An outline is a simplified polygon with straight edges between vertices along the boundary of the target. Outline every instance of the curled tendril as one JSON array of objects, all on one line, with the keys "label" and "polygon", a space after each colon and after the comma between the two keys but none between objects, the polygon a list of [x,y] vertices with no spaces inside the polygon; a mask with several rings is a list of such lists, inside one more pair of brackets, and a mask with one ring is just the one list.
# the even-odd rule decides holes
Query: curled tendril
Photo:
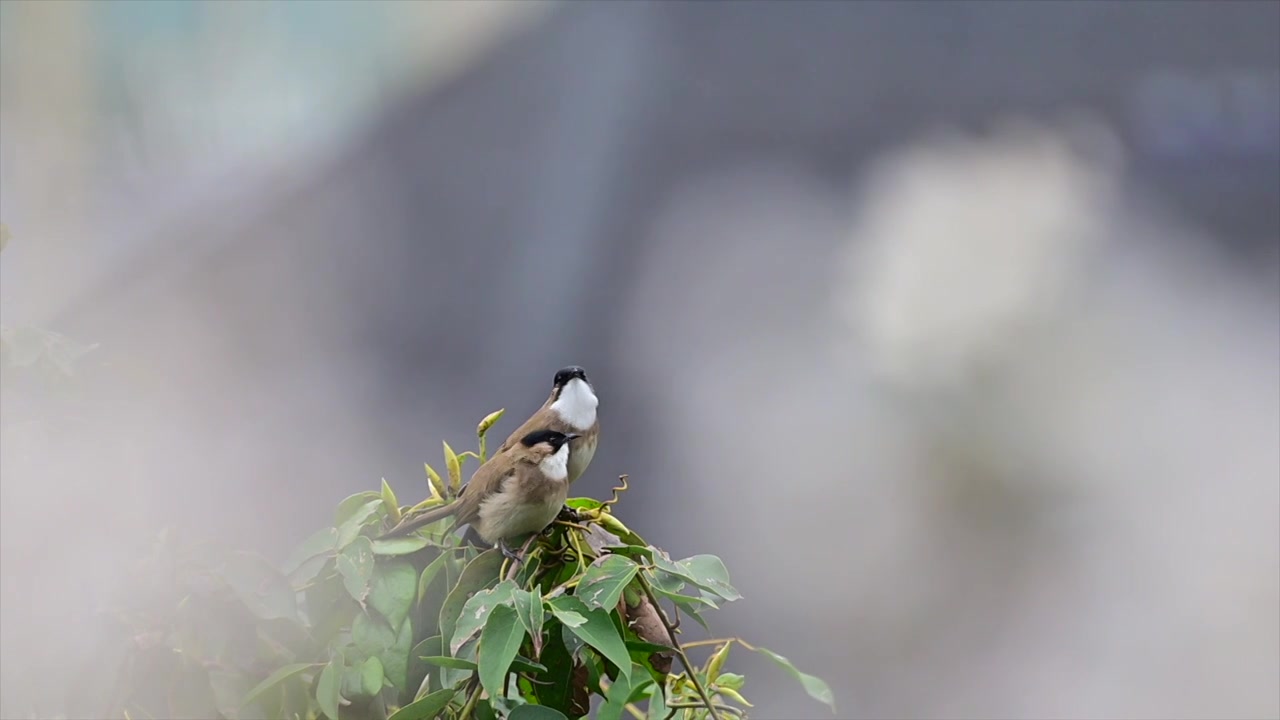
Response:
[{"label": "curled tendril", "polygon": [[601,509],[603,510],[615,504],[619,501],[621,494],[629,489],[628,476],[626,473],[619,476],[620,486],[612,487],[612,496],[610,500],[603,503]]}]

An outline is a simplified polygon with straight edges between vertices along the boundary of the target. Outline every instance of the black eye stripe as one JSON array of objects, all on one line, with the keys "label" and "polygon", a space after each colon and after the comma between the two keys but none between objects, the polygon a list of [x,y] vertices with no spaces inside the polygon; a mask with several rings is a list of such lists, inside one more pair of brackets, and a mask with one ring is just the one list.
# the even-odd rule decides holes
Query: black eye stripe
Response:
[{"label": "black eye stripe", "polygon": [[554,447],[558,444],[562,444],[565,440],[565,434],[552,430],[538,430],[528,434],[521,439],[521,443],[528,447],[532,447],[540,443],[548,443]]}]

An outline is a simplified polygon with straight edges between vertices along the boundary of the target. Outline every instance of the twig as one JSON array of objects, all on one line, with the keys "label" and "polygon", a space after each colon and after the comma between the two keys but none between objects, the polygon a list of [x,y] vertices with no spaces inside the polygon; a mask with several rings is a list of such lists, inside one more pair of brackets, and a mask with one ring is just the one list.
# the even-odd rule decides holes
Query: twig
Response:
[{"label": "twig", "polygon": [[[530,547],[538,535],[535,533],[528,538],[517,553],[517,557],[521,558],[520,563],[515,563],[504,557],[500,573],[500,577],[507,579],[513,579],[519,568],[526,558],[525,556],[529,551]],[[508,572],[508,563],[511,566]]]},{"label": "twig", "polygon": [[740,638],[736,637],[730,637],[728,638],[714,638],[685,643],[684,647],[688,648],[711,645],[718,645],[730,642],[736,642],[742,645],[748,650],[756,651],[756,648]]},{"label": "twig", "polygon": [[[687,703],[673,702],[669,702],[666,707],[676,710],[681,709],[695,709],[705,707],[701,702],[696,703],[692,702]],[[744,714],[742,710],[732,706],[721,704],[714,704],[716,709],[728,712],[738,717],[742,717]]]},{"label": "twig", "polygon": [[590,528],[580,524],[565,520],[556,520],[554,524],[575,528],[581,530],[585,532],[590,532]]},{"label": "twig", "polygon": [[645,594],[656,610],[659,618],[666,629],[674,649],[678,655],[689,677],[704,705],[710,712],[712,720],[722,720],[718,710],[697,676],[694,666],[689,659],[685,651],[676,637],[675,629],[667,617],[649,583],[643,574],[639,574],[640,585]]},{"label": "twig", "polygon": [[482,689],[480,683],[477,681],[475,686],[458,716],[458,720],[465,720],[470,717],[476,706]]}]

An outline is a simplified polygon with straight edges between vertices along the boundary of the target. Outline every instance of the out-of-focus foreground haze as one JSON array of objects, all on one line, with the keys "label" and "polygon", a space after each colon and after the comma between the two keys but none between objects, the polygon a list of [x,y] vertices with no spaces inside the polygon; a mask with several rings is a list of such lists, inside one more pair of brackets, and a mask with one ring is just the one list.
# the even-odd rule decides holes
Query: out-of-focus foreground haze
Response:
[{"label": "out-of-focus foreground haze", "polygon": [[[171,3],[6,1],[0,5],[0,219],[13,233],[0,266],[0,316],[7,328],[41,327],[96,346],[54,389],[7,373],[1,405],[0,715],[7,718],[63,713],[61,665],[93,644],[93,612],[129,590],[126,568],[163,527],[280,557],[326,521],[339,500],[386,477],[402,495],[426,491],[421,462],[438,458],[441,438],[467,448],[479,417],[504,406],[503,436],[544,398],[557,367],[583,364],[602,395],[603,444],[578,492],[603,498],[620,472],[633,481],[617,513],[672,555],[721,554],[746,598],[713,617],[714,630],[756,638],[829,681],[845,718],[1280,718],[1280,4],[1267,2],[1017,3]],[[811,718],[821,711],[768,665],[734,655],[756,689],[756,718]]]}]

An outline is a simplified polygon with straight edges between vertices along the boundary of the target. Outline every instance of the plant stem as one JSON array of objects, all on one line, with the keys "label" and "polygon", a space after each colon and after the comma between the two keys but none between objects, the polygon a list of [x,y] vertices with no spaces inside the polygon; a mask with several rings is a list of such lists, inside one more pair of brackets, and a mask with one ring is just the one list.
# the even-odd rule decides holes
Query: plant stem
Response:
[{"label": "plant stem", "polygon": [[755,647],[738,637],[730,637],[728,638],[715,638],[696,641],[684,644],[684,648],[688,648],[711,645],[719,645],[728,642],[737,642],[746,649],[752,651],[758,651]]},{"label": "plant stem", "polygon": [[459,713],[458,720],[467,720],[472,714],[477,704],[481,690],[481,686],[477,679],[476,684],[465,704]]},{"label": "plant stem", "polygon": [[666,629],[670,640],[702,702],[709,711],[713,720],[721,720],[721,716],[701,682],[698,678],[694,667],[676,636],[675,629],[671,623],[644,575],[641,573],[636,576],[640,581],[640,585],[648,599],[653,605],[659,618]]},{"label": "plant stem", "polygon": [[712,645],[719,645],[724,643],[739,640],[736,638],[712,638],[691,642],[685,643],[684,648],[691,648]]},{"label": "plant stem", "polygon": [[[702,703],[685,703],[673,702],[667,704],[667,707],[674,710],[683,709],[695,709],[704,707]],[[730,713],[738,717],[743,717],[743,711],[735,707],[727,705],[715,704],[716,708]]]}]

